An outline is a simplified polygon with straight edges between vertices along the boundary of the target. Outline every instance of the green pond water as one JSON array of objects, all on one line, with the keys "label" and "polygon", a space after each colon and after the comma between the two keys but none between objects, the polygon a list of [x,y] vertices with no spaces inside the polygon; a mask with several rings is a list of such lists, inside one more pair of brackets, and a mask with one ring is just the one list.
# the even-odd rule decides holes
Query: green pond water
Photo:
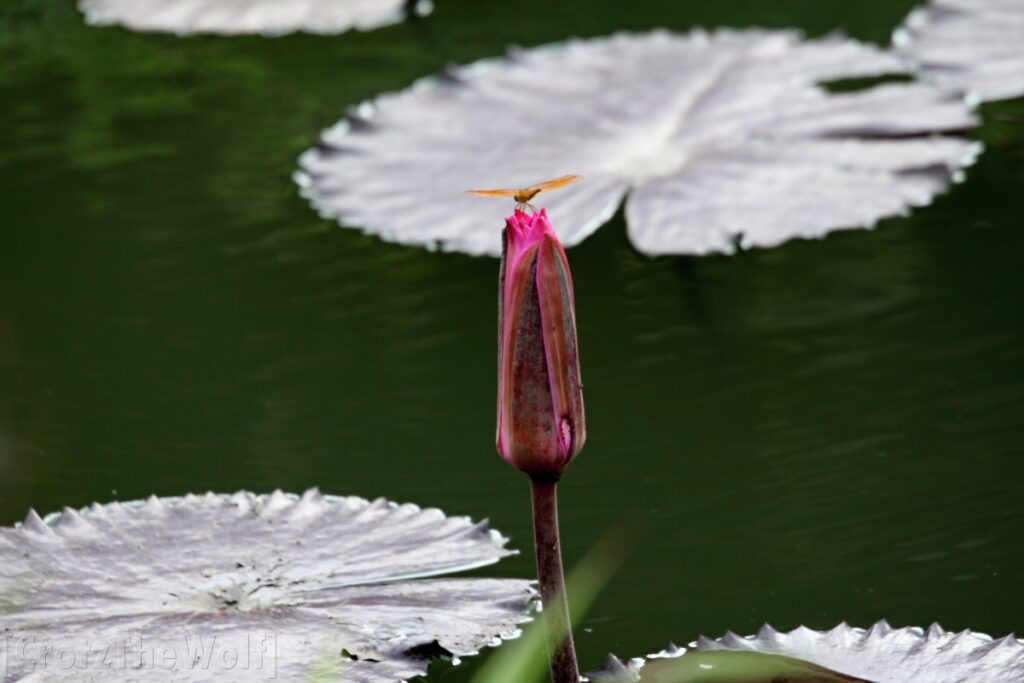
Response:
[{"label": "green pond water", "polygon": [[[43,512],[100,501],[199,491],[306,489],[409,501],[490,520],[525,553],[478,574],[531,576],[528,486],[494,451],[496,261],[395,246],[319,219],[289,180],[299,154],[352,105],[453,64],[499,54],[507,47],[656,27],[733,26],[799,27],[813,37],[841,27],[854,37],[883,43],[913,2],[798,1],[477,3],[440,0],[429,18],[360,35],[187,39],[87,27],[66,0],[4,0],[0,5],[0,524],[14,524],[31,506]],[[965,182],[932,206],[878,227],[731,257],[648,259],[629,247],[622,214],[572,251],[588,418],[588,444],[560,487],[566,563],[571,566],[613,529],[626,528],[636,540],[626,562],[579,627],[580,661],[594,667],[608,651],[634,656],[705,633],[752,632],[766,620],[777,627],[932,623],[1001,635],[1024,627],[1024,208],[1024,106],[1018,101],[985,106],[985,125],[973,133],[988,148]],[[433,677],[467,681],[475,664]]]}]

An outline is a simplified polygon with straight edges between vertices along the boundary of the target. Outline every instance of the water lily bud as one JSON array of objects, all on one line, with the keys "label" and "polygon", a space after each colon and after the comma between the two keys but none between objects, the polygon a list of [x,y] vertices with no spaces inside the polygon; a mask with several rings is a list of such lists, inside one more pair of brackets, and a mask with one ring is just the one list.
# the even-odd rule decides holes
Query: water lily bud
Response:
[{"label": "water lily bud", "polygon": [[567,257],[544,211],[530,214],[518,210],[506,220],[499,292],[498,407],[496,444],[499,454],[508,462],[536,479],[557,479],[585,442],[585,424],[577,345],[573,288]]}]

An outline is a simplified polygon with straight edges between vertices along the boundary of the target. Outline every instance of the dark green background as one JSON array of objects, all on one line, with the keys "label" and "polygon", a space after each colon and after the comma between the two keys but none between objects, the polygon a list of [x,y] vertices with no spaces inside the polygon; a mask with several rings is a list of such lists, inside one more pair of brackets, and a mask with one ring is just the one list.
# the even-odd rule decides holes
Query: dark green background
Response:
[{"label": "dark green background", "polygon": [[[70,2],[4,0],[0,5],[0,524],[68,505],[191,491],[322,487],[323,491],[412,501],[491,520],[526,553],[484,573],[530,576],[528,483],[493,452],[496,261],[394,246],[318,219],[289,180],[298,155],[351,105],[454,63],[500,54],[506,47],[657,27],[732,26],[800,27],[813,37],[841,27],[857,38],[884,43],[913,2],[793,1],[486,3],[440,0],[430,18],[369,33],[324,37],[182,39],[86,27]],[[582,625],[578,641],[583,663],[595,666],[609,650],[633,656],[705,633],[752,632],[765,620],[784,628],[875,621],[978,629],[1000,635],[1021,627],[1024,602],[1024,447],[1023,107],[1019,101],[985,106],[985,125],[974,133],[988,148],[964,183],[930,207],[878,227],[726,258],[644,258],[629,247],[621,214],[570,254],[575,276],[590,439],[561,487],[566,560],[570,566],[613,528],[627,526],[638,539],[628,560]],[[444,677],[463,680],[470,666]]]}]

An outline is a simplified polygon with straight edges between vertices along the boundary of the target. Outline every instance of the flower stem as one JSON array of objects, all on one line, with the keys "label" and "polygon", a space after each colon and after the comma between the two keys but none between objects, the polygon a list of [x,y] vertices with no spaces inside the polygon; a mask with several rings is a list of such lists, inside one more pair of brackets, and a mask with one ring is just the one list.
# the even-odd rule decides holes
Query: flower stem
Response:
[{"label": "flower stem", "polygon": [[561,554],[558,523],[556,481],[531,478],[536,563],[543,607],[543,619],[546,631],[552,683],[579,683],[579,675],[572,634]]}]

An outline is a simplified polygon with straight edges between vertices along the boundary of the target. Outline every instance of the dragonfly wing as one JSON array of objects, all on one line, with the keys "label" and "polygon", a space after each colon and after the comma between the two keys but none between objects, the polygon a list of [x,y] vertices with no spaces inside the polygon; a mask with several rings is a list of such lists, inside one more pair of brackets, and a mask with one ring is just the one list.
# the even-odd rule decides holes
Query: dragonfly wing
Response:
[{"label": "dragonfly wing", "polygon": [[575,182],[582,177],[574,174],[570,174],[539,183],[528,188],[530,190],[540,191],[560,188],[566,186]]},{"label": "dragonfly wing", "polygon": [[489,190],[471,190],[465,192],[477,196],[494,197],[514,196],[520,190],[508,189],[491,189]]}]

